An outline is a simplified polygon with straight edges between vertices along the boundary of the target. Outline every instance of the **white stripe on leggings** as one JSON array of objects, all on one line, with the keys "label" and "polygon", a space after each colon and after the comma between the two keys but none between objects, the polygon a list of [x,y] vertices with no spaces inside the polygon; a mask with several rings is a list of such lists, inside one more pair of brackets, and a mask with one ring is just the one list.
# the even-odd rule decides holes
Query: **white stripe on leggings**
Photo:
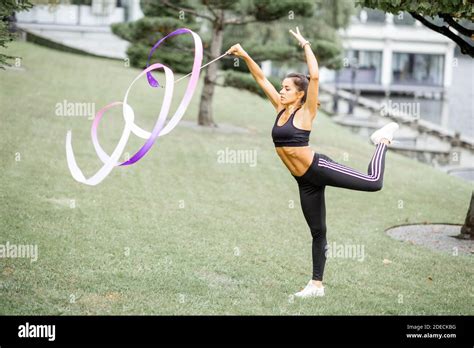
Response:
[{"label": "white stripe on leggings", "polygon": [[381,165],[381,155],[383,150],[383,146],[379,146],[376,151],[375,156],[375,160],[371,161],[372,165],[373,165],[375,161],[375,171],[370,175],[361,173],[346,166],[328,161],[324,159],[321,159],[322,166],[328,167],[328,168],[340,171],[341,172],[355,176],[366,180],[373,181],[377,180],[380,173],[379,169]]},{"label": "white stripe on leggings", "polygon": [[386,144],[382,143],[379,143],[376,151],[375,156],[375,161],[371,161],[373,166],[374,162],[375,162],[375,172],[371,175],[361,173],[354,170],[348,167],[339,164],[333,163],[319,157],[318,165],[324,167],[346,174],[368,181],[375,181],[379,180],[381,172],[380,167],[381,169],[382,154]]},{"label": "white stripe on leggings", "polygon": [[376,151],[375,151],[370,163],[371,163],[371,172],[373,176],[374,170],[375,156],[380,145],[384,143],[378,143],[376,147]]},{"label": "white stripe on leggings", "polygon": [[353,169],[343,165],[336,163],[331,162],[324,159],[320,159],[325,162],[329,165],[355,173],[366,177],[370,177],[371,178],[376,176],[373,169],[374,163],[378,165],[376,158],[380,152],[380,147],[378,147],[375,152],[371,161],[371,164],[372,174],[367,174],[361,173]]},{"label": "white stripe on leggings", "polygon": [[[378,162],[376,158],[374,161],[374,157],[378,157],[381,152],[381,146],[376,145],[378,146],[371,161],[372,175],[361,173],[353,169],[343,165],[336,163],[331,162],[324,159],[320,159],[329,165],[332,166],[357,174],[370,178],[375,177],[377,173],[374,173],[373,166],[375,162],[377,168]],[[384,143],[379,143],[379,145],[383,144]]]}]

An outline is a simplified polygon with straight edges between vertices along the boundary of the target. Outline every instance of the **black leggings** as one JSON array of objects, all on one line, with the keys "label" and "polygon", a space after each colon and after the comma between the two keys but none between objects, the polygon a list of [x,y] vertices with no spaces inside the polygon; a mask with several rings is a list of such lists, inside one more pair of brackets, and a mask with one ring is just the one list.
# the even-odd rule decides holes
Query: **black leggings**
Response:
[{"label": "black leggings", "polygon": [[316,153],[314,155],[312,163],[306,172],[301,176],[293,176],[298,183],[302,210],[310,230],[312,237],[312,248],[313,270],[312,279],[322,281],[326,258],[325,252],[327,247],[326,232],[326,221],[325,200],[324,196],[325,186],[331,186],[362,191],[377,191],[382,190],[385,161],[385,156],[387,149],[387,145],[383,143],[379,143],[369,164],[367,174],[361,173],[351,168],[338,163],[334,161],[324,154]]}]

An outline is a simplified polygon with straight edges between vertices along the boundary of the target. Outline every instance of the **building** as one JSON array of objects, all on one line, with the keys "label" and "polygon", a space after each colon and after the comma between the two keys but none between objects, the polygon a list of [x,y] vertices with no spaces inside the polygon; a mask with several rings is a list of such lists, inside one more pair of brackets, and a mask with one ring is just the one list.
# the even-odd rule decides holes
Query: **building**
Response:
[{"label": "building", "polygon": [[399,15],[387,14],[381,11],[365,9],[352,18],[350,26],[345,30],[339,30],[342,40],[345,53],[343,62],[344,68],[337,72],[326,72],[325,79],[337,84],[339,88],[350,89],[356,84],[359,91],[376,91],[388,93],[397,92],[443,94],[451,84],[455,43],[447,37],[425,27],[407,13],[400,13]]},{"label": "building", "polygon": [[129,43],[112,34],[110,27],[112,23],[133,21],[143,17],[138,0],[90,0],[83,2],[91,5],[58,4],[36,5],[27,12],[16,13],[17,25],[20,29],[48,40],[90,53],[102,56],[116,58],[126,58],[126,49]]}]

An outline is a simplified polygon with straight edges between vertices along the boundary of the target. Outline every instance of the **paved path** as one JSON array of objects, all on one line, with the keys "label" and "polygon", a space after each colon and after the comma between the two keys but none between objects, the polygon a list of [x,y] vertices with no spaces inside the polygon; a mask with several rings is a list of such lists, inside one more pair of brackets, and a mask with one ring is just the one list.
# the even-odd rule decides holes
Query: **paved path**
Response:
[{"label": "paved path", "polygon": [[129,42],[123,40],[112,33],[109,26],[77,26],[69,25],[47,24],[21,23],[17,22],[17,27],[36,35],[64,45],[84,51],[95,55],[113,58],[126,59],[126,52]]},{"label": "paved path", "polygon": [[474,254],[474,240],[467,240],[455,238],[454,236],[459,235],[462,225],[430,224],[418,224],[416,225],[408,225],[395,227],[386,231],[388,235],[395,239],[426,247],[430,249],[449,253],[455,256],[462,254],[470,255]]}]

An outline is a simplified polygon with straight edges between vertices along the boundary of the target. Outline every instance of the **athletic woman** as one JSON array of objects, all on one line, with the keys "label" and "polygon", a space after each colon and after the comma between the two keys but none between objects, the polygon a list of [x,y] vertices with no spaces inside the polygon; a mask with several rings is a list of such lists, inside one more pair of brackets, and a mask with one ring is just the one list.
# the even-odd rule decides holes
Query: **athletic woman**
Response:
[{"label": "athletic woman", "polygon": [[294,73],[289,74],[283,79],[280,92],[269,82],[258,65],[239,44],[232,46],[227,52],[236,56],[243,58],[254,78],[270,100],[278,114],[272,130],[272,136],[277,154],[295,179],[298,185],[303,214],[312,234],[312,253],[313,269],[312,278],[305,287],[294,295],[298,297],[324,296],[323,275],[326,259],[327,242],[326,237],[326,217],[324,192],[326,186],[330,186],[362,191],[377,191],[382,190],[386,151],[393,138],[393,134],[399,127],[397,123],[392,122],[377,130],[369,137],[375,146],[375,151],[369,164],[367,173],[362,173],[354,169],[336,162],[326,155],[312,151],[308,143],[313,122],[317,116],[319,74],[317,61],[308,41],[304,39],[297,26],[296,33],[290,29],[290,33],[298,40],[300,46],[304,49],[309,75]]}]

